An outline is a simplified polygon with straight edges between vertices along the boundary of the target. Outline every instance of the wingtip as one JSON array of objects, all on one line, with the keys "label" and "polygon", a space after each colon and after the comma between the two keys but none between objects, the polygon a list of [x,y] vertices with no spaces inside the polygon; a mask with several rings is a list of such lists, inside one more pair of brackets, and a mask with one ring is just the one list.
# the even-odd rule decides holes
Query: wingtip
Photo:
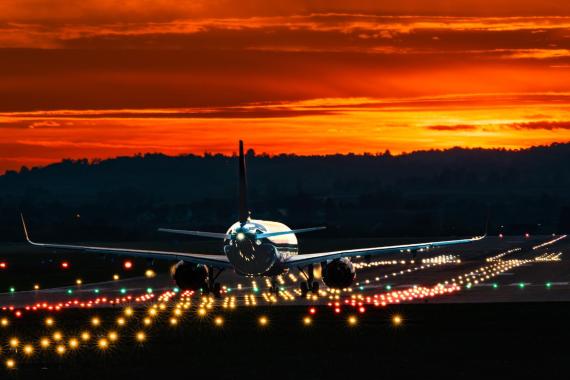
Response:
[{"label": "wingtip", "polygon": [[24,235],[26,239],[29,243],[32,243],[29,237],[29,233],[28,230],[23,213],[20,213],[20,216],[24,233]]}]

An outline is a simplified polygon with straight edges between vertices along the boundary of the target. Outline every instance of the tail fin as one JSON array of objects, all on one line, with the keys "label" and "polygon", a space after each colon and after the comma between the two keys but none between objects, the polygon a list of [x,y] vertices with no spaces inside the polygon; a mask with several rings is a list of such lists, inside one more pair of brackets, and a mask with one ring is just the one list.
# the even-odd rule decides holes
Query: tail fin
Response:
[{"label": "tail fin", "polygon": [[239,207],[239,222],[242,224],[246,223],[249,216],[249,212],[247,198],[247,182],[246,171],[245,158],[243,146],[243,142],[241,139],[239,142]]}]

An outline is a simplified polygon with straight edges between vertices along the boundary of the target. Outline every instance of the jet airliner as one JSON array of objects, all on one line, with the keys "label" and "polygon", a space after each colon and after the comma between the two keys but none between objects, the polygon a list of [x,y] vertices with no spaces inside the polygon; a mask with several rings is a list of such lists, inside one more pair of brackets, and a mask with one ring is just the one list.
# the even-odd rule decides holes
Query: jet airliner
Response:
[{"label": "jet airliner", "polygon": [[323,283],[332,288],[346,288],[352,284],[356,276],[350,257],[377,255],[394,252],[415,252],[441,246],[469,243],[483,239],[486,235],[462,239],[333,251],[307,254],[299,254],[296,234],[320,230],[326,227],[319,227],[292,229],[279,222],[253,219],[248,206],[246,166],[243,143],[239,141],[239,180],[238,201],[239,219],[224,233],[160,228],[159,231],[175,234],[198,236],[223,240],[223,255],[211,255],[165,251],[120,248],[35,242],[31,240],[23,215],[21,218],[26,240],[32,245],[50,249],[78,251],[88,253],[114,254],[119,255],[178,261],[172,268],[171,273],[177,287],[186,290],[199,290],[220,295],[220,284],[216,281],[221,272],[227,269],[232,269],[239,275],[250,277],[271,277],[273,286],[272,290],[277,292],[275,277],[292,269],[300,270],[306,280],[300,284],[303,296],[310,292],[319,292],[319,282],[315,281],[314,270],[315,265],[321,265]]}]

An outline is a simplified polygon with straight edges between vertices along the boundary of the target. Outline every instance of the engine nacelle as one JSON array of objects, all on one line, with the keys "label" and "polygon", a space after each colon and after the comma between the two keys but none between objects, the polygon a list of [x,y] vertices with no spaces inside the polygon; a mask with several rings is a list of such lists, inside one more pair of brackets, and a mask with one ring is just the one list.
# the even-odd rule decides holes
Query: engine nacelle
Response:
[{"label": "engine nacelle", "polygon": [[171,268],[171,274],[178,288],[182,290],[198,290],[207,288],[208,274],[208,270],[207,266],[194,264],[181,261]]},{"label": "engine nacelle", "polygon": [[356,273],[353,265],[348,258],[342,258],[340,259],[334,260],[327,264],[323,266],[323,281],[328,287],[340,289],[349,287],[353,282],[356,276]]}]

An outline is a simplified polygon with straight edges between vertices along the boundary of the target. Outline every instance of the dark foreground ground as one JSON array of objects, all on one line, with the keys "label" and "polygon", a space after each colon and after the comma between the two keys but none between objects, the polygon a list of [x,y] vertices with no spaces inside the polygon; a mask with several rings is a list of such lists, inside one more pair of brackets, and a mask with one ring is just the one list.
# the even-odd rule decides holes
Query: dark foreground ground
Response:
[{"label": "dark foreground ground", "polygon": [[[104,352],[94,348],[85,348],[57,359],[53,353],[33,355],[33,359],[19,359],[17,371],[0,370],[0,379],[139,379],[143,378],[182,379],[227,379],[288,378],[292,379],[363,378],[435,378],[444,377],[485,379],[503,377],[567,378],[570,307],[570,303],[553,303],[463,304],[410,304],[372,310],[358,316],[358,322],[354,327],[347,324],[348,311],[336,316],[328,307],[319,308],[311,326],[304,326],[301,322],[308,309],[304,307],[243,308],[224,313],[225,327],[216,327],[211,320],[188,317],[179,328],[157,330],[157,335],[149,334],[149,341],[143,345],[124,343]],[[18,323],[18,329],[27,333],[41,325],[42,314],[28,317]],[[86,311],[72,310],[66,312],[66,327],[73,328],[73,321],[84,320],[89,317]],[[262,313],[268,316],[269,324],[263,328],[258,325],[257,319]],[[396,327],[392,322],[392,316],[402,315],[403,323]],[[101,315],[113,318],[116,312],[112,310],[100,310]],[[5,360],[10,350],[4,345],[2,355]],[[126,327],[121,336],[135,333]]]}]

